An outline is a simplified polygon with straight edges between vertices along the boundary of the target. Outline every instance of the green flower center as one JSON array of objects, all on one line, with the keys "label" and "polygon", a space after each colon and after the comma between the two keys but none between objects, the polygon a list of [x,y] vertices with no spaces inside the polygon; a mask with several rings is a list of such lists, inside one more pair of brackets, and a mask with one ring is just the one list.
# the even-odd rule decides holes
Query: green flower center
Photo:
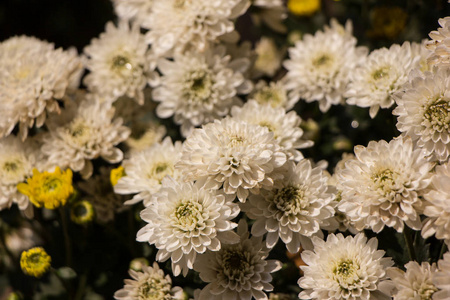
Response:
[{"label": "green flower center", "polygon": [[274,195],[273,201],[275,205],[277,210],[284,212],[286,214],[296,214],[304,210],[308,207],[309,203],[308,199],[305,196],[305,192],[301,189],[297,187],[292,186],[288,186],[281,189],[275,190]]},{"label": "green flower center", "polygon": [[444,131],[449,131],[450,119],[450,107],[449,102],[443,99],[439,99],[428,107],[425,111],[424,116],[431,126],[432,126],[433,130],[441,132]]}]

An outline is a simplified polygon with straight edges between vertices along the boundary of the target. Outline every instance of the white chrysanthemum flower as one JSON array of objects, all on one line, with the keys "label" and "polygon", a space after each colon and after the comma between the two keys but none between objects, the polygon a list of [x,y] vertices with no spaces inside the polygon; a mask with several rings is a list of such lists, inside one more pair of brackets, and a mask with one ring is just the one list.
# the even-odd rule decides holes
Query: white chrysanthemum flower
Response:
[{"label": "white chrysanthemum flower", "polygon": [[299,295],[300,299],[325,299],[372,300],[383,300],[392,299],[384,293],[386,276],[386,269],[394,264],[391,258],[382,258],[385,253],[383,250],[377,250],[378,242],[376,238],[372,238],[367,243],[367,238],[362,234],[358,234],[354,237],[350,236],[345,237],[341,234],[330,234],[325,241],[317,237],[313,237],[314,251],[305,250],[301,256],[303,260],[307,265],[300,267],[304,274],[298,281],[299,286],[304,289]]},{"label": "white chrysanthemum flower", "polygon": [[28,142],[24,143],[17,137],[10,135],[10,136],[0,139],[0,210],[11,207],[13,203],[17,204],[20,210],[26,210],[30,203],[28,197],[18,191],[16,187],[18,183],[25,181],[28,177],[32,176],[32,169],[36,167],[36,156],[32,147]]},{"label": "white chrysanthemum flower", "polygon": [[130,268],[129,273],[132,279],[124,279],[125,284],[124,288],[115,292],[114,298],[118,300],[142,300],[146,299],[163,300],[184,300],[183,290],[179,287],[172,287],[172,280],[169,275],[165,275],[156,262],[154,262],[153,267],[149,266],[142,266],[142,272],[138,272],[131,269]]},{"label": "white chrysanthemum flower", "polygon": [[247,9],[249,5],[249,0],[207,1],[177,0],[166,0],[164,1],[154,1],[151,10],[151,15],[141,26],[150,30],[146,34],[147,42],[152,45],[152,51],[158,56],[168,53],[172,50],[176,52],[182,52],[187,49],[191,49],[198,51],[206,50],[208,42],[216,40],[217,38],[230,33],[234,30],[234,24],[232,20],[243,14]]},{"label": "white chrysanthemum flower", "polygon": [[257,58],[254,64],[254,71],[262,75],[266,75],[270,77],[273,77],[278,69],[281,67],[281,62],[283,55],[284,50],[278,48],[273,39],[266,37],[262,37],[256,45],[255,50]]},{"label": "white chrysanthemum flower", "polygon": [[450,48],[449,44],[450,40],[450,17],[446,17],[444,18],[440,18],[438,21],[441,26],[437,31],[433,31],[429,33],[429,37],[433,40],[427,42],[426,47],[432,51],[432,54],[429,56],[428,61],[429,64],[434,65],[441,64],[448,67],[450,64]]},{"label": "white chrysanthemum flower", "polygon": [[116,14],[121,19],[128,20],[132,20],[139,24],[146,24],[147,20],[151,18],[153,2],[155,0],[112,0]]},{"label": "white chrysanthemum flower", "polygon": [[364,47],[356,47],[357,40],[351,34],[351,25],[349,22],[346,29],[339,25],[334,24],[334,27],[325,29],[325,31],[317,31],[314,36],[306,34],[302,41],[297,42],[294,47],[289,49],[290,59],[285,61],[284,65],[288,71],[286,75],[286,86],[295,98],[302,98],[308,102],[319,101],[319,107],[322,112],[327,112],[332,105],[341,104],[344,100],[343,95],[350,80],[350,76],[354,69],[363,62],[367,54],[367,49]]},{"label": "white chrysanthemum flower", "polygon": [[144,104],[144,95],[143,90],[147,81],[145,74],[146,65],[150,63],[146,61],[147,45],[143,36],[140,32],[140,29],[136,23],[130,28],[128,21],[121,21],[116,28],[111,21],[106,24],[106,31],[97,38],[93,39],[90,44],[84,48],[84,52],[87,56],[85,62],[86,68],[91,72],[84,78],[84,82],[90,91],[101,94],[104,97],[109,97],[113,100],[125,95],[131,98],[135,98],[139,104]]},{"label": "white chrysanthemum flower", "polygon": [[123,126],[120,118],[113,119],[114,113],[114,109],[109,102],[101,102],[99,98],[95,95],[85,96],[78,95],[80,102],[66,102],[66,108],[61,115],[55,115],[48,119],[47,125],[49,129],[49,134],[44,137],[44,143],[42,147],[42,152],[48,156],[49,168],[56,165],[62,168],[70,167],[73,171],[79,171],[84,178],[90,177],[93,170],[93,166],[91,160],[101,157],[110,163],[119,163],[123,158],[123,152],[115,146],[126,139],[129,135],[130,131],[127,127]]},{"label": "white chrysanthemum flower", "polygon": [[285,80],[281,80],[276,82],[270,82],[269,84],[262,80],[255,85],[253,92],[249,95],[248,100],[254,100],[260,104],[269,104],[273,107],[283,107],[286,111],[292,109],[297,102],[298,102],[298,98],[288,96],[288,92],[285,86]]},{"label": "white chrysanthemum flower", "polygon": [[230,118],[226,118],[220,121],[216,119],[214,123],[206,124],[200,129],[195,129],[191,135],[184,141],[182,157],[176,166],[187,179],[200,181],[208,188],[219,189],[222,185],[225,194],[237,195],[239,200],[244,203],[250,191],[258,192],[261,187],[271,188],[274,180],[283,176],[277,169],[283,166],[288,159],[271,132],[265,127],[248,123]]},{"label": "white chrysanthemum flower", "polygon": [[429,184],[430,180],[429,172],[434,165],[426,160],[420,149],[414,149],[410,138],[399,138],[387,142],[383,140],[378,142],[374,141],[369,142],[368,147],[356,146],[354,150],[356,157],[346,162],[345,167],[337,173],[338,179],[338,189],[342,191],[342,199],[339,204],[339,208],[355,223],[355,227],[359,230],[369,228],[376,232],[380,232],[385,226],[392,227],[399,232],[403,232],[404,224],[416,230],[421,230],[421,223],[419,215],[422,210],[423,203],[419,196]]},{"label": "white chrysanthemum flower", "polygon": [[433,300],[448,300],[450,297],[450,251],[444,254],[443,259],[438,261],[438,271],[433,274],[432,279],[434,284],[439,290],[433,294]]},{"label": "white chrysanthemum flower", "polygon": [[295,111],[292,111],[288,113],[282,107],[274,108],[269,104],[260,105],[255,100],[250,100],[242,107],[234,106],[231,111],[231,114],[234,119],[240,120],[252,124],[259,125],[263,127],[267,127],[270,132],[273,132],[275,138],[284,151],[288,154],[288,158],[297,161],[303,158],[302,153],[295,149],[301,149],[311,147],[314,143],[309,140],[302,139],[303,131],[300,127],[302,121]]},{"label": "white chrysanthemum flower", "polygon": [[245,79],[243,73],[248,69],[250,62],[245,58],[236,59],[232,60],[230,56],[225,53],[225,47],[219,46],[203,53],[197,52],[187,52],[183,54],[175,54],[173,61],[160,59],[157,65],[162,75],[154,86],[155,88],[152,94],[154,100],[160,102],[156,111],[158,117],[165,118],[174,116],[174,121],[181,126],[181,131],[184,136],[188,136],[195,126],[199,126],[219,118],[226,116],[233,105],[242,103],[237,94],[248,94],[251,90],[251,82]]},{"label": "white chrysanthemum flower", "polygon": [[231,245],[224,245],[219,251],[215,252],[209,251],[199,257],[194,265],[194,270],[198,271],[201,279],[208,284],[200,293],[197,300],[221,300],[232,299],[236,300],[267,299],[266,291],[272,291],[273,287],[270,283],[272,279],[271,273],[281,269],[281,262],[274,260],[266,260],[269,254],[269,250],[265,246],[261,237],[249,237],[248,229],[245,220],[241,219],[237,231],[240,237],[240,243]]},{"label": "white chrysanthemum flower", "polygon": [[204,253],[208,250],[213,251],[218,251],[222,248],[222,244],[231,244],[239,242],[239,237],[231,230],[238,225],[231,221],[240,211],[238,205],[232,202],[232,197],[227,197],[221,192],[206,189],[192,183],[180,183],[168,176],[163,181],[160,191],[153,195],[150,205],[141,212],[141,218],[148,224],[137,232],[137,241],[152,243],[159,249],[155,259],[159,261],[165,261],[170,258],[174,275],[177,276],[182,272],[185,277],[192,268],[198,254]]},{"label": "white chrysanthemum flower", "polygon": [[95,209],[95,219],[100,223],[104,224],[114,220],[116,213],[124,212],[128,207],[124,206],[124,197],[114,193],[110,178],[111,168],[100,166],[100,173],[85,181],[78,181],[77,183],[79,188],[82,193],[87,195],[82,197],[89,201]]},{"label": "white chrysanthemum flower", "polygon": [[19,123],[20,135],[24,141],[28,133],[28,129],[35,125],[39,127],[43,125],[47,112],[59,112],[59,106],[56,100],[62,99],[68,89],[73,89],[78,87],[80,77],[83,70],[81,61],[73,48],[65,52],[60,48],[54,50],[54,45],[31,37],[21,36],[8,39],[0,44],[0,116],[0,138],[9,135],[17,123]]},{"label": "white chrysanthemum flower", "polygon": [[323,224],[334,215],[334,210],[331,204],[333,199],[333,195],[327,192],[327,178],[320,167],[313,168],[309,160],[303,159],[296,165],[292,164],[288,170],[288,174],[286,178],[276,183],[274,188],[268,191],[262,189],[259,195],[251,195],[246,203],[241,204],[241,210],[245,212],[249,218],[256,220],[251,229],[252,234],[256,236],[261,236],[267,233],[266,244],[268,248],[274,247],[280,237],[290,253],[297,253],[300,249],[301,244],[310,243],[309,238],[317,234],[321,235],[320,229]]},{"label": "white chrysanthemum flower", "polygon": [[449,184],[450,180],[450,162],[448,162],[443,165],[436,166],[435,172],[431,179],[431,183],[428,190],[424,195],[425,201],[425,208],[423,214],[427,217],[424,221],[422,231],[422,236],[425,238],[435,235],[437,239],[443,239],[450,245],[450,188]]},{"label": "white chrysanthemum flower", "polygon": [[433,294],[438,290],[432,282],[432,276],[437,270],[436,265],[424,262],[420,265],[414,261],[410,261],[405,266],[406,272],[403,271],[397,268],[391,268],[387,270],[387,273],[395,285],[396,289],[393,300],[433,300]]},{"label": "white chrysanthemum flower", "polygon": [[407,80],[409,72],[418,65],[420,59],[416,56],[412,56],[411,46],[409,42],[405,42],[402,46],[394,43],[389,49],[385,48],[378,49],[371,52],[364,63],[351,72],[351,79],[346,92],[344,96],[348,98],[346,103],[363,107],[370,107],[369,114],[373,119],[381,108],[390,108],[394,103],[393,94],[399,91],[402,86]]},{"label": "white chrysanthemum flower", "polygon": [[447,68],[437,69],[436,73],[426,72],[423,74],[416,74],[404,87],[404,91],[396,94],[396,101],[398,105],[393,114],[398,116],[396,125],[398,130],[404,134],[410,136],[417,146],[421,148],[425,155],[442,162],[447,160],[450,154],[450,72]]},{"label": "white chrysanthemum flower", "polygon": [[143,201],[145,207],[150,204],[151,196],[161,188],[163,177],[170,176],[176,179],[180,178],[179,172],[175,168],[175,164],[181,158],[182,145],[180,141],[173,143],[170,137],[166,137],[161,143],[157,143],[150,147],[139,152],[132,153],[130,158],[124,160],[122,164],[126,175],[120,178],[118,182],[114,187],[114,191],[119,194],[130,194],[137,193],[133,198],[124,204],[130,205]]}]

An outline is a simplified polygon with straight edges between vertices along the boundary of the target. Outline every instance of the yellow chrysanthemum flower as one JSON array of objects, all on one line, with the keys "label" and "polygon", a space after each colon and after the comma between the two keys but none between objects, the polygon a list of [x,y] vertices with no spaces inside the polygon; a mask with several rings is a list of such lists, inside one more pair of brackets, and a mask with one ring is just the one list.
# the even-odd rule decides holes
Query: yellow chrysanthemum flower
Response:
[{"label": "yellow chrysanthemum flower", "polygon": [[29,197],[30,201],[38,208],[43,207],[50,209],[54,209],[66,203],[67,199],[71,196],[74,191],[72,184],[72,172],[69,168],[65,171],[63,173],[60,168],[56,167],[54,173],[46,172],[40,173],[37,169],[33,169],[33,176],[27,180],[27,183],[19,183],[17,186],[17,190],[21,193]]},{"label": "yellow chrysanthemum flower", "polygon": [[77,202],[72,205],[70,213],[71,219],[74,222],[78,224],[85,224],[92,221],[94,217],[94,210],[93,206],[90,201],[84,200],[82,200]]},{"label": "yellow chrysanthemum flower", "polygon": [[28,250],[22,252],[20,262],[21,268],[25,274],[38,278],[45,274],[50,268],[51,264],[51,258],[42,247],[35,247]]},{"label": "yellow chrysanthemum flower", "polygon": [[110,179],[112,186],[115,186],[118,182],[118,180],[126,175],[125,172],[124,167],[122,166],[118,166],[120,167],[111,170],[110,175]]},{"label": "yellow chrysanthemum flower", "polygon": [[288,0],[287,6],[289,11],[293,14],[295,15],[302,16],[309,16],[320,10],[321,6],[321,1],[319,0]]}]

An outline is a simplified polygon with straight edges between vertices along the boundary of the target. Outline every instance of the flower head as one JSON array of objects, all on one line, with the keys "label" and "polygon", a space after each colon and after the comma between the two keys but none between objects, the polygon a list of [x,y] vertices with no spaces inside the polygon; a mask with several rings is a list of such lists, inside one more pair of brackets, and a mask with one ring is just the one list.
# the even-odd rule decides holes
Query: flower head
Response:
[{"label": "flower head", "polygon": [[197,52],[186,52],[182,54],[175,54],[173,61],[166,59],[159,59],[157,66],[163,75],[153,84],[154,88],[152,95],[155,101],[160,102],[156,111],[157,115],[163,119],[174,115],[174,121],[181,126],[181,131],[184,136],[189,136],[193,128],[227,115],[233,105],[242,103],[237,94],[246,94],[251,91],[252,85],[244,76],[244,72],[250,67],[250,61],[246,58],[233,59],[226,52],[226,47],[218,46],[201,53]]},{"label": "flower head", "polygon": [[69,197],[73,194],[74,190],[72,184],[72,171],[69,169],[63,171],[58,167],[56,167],[54,172],[51,173],[46,171],[42,173],[35,169],[33,169],[33,176],[27,179],[27,183],[20,183],[16,186],[19,192],[29,197],[30,201],[38,208],[43,207],[50,209],[54,209],[65,204]]},{"label": "flower head", "polygon": [[176,179],[180,178],[180,172],[174,168],[181,155],[182,145],[179,141],[172,143],[171,137],[166,137],[161,143],[157,143],[139,152],[133,152],[129,158],[123,161],[122,165],[124,169],[125,175],[119,179],[116,185],[114,185],[114,191],[119,194],[130,194],[137,193],[133,198],[125,203],[127,205],[136,203],[143,201],[145,206],[149,205],[151,196],[159,190],[163,180],[166,176],[170,176]]},{"label": "flower head", "polygon": [[432,277],[437,270],[436,263],[431,265],[427,262],[423,262],[420,266],[416,261],[410,261],[405,266],[406,272],[403,271],[397,268],[391,268],[387,270],[387,273],[392,280],[397,290],[394,296],[393,300],[429,300],[434,299],[433,294],[439,289],[432,283]]},{"label": "flower head", "polygon": [[367,50],[365,47],[356,47],[357,40],[351,35],[352,27],[349,21],[344,29],[344,27],[333,20],[331,27],[326,27],[324,31],[317,31],[314,36],[308,34],[304,36],[303,40],[296,43],[295,46],[289,49],[289,53],[290,59],[284,62],[284,65],[288,71],[287,75],[285,76],[286,86],[290,91],[291,97],[301,98],[308,102],[319,101],[319,107],[322,112],[326,112],[332,105],[336,105],[344,102],[343,94],[350,80],[350,76],[354,69],[363,63],[366,56]]},{"label": "flower head", "polygon": [[339,204],[339,210],[343,211],[355,223],[355,227],[359,230],[370,228],[375,232],[381,231],[385,225],[394,228],[399,232],[403,232],[404,224],[416,230],[421,229],[421,221],[419,215],[422,211],[423,207],[422,201],[419,197],[428,185],[430,181],[429,172],[434,165],[425,159],[420,149],[414,149],[410,138],[397,138],[388,143],[384,140],[370,142],[367,147],[355,146],[355,158],[347,161],[344,167],[337,172],[338,180],[337,188],[342,191],[342,199]]},{"label": "flower head", "polygon": [[116,28],[110,21],[106,26],[106,32],[102,33],[98,39],[93,39],[90,44],[84,50],[87,56],[85,63],[87,69],[91,72],[84,78],[84,83],[88,86],[89,90],[109,97],[113,100],[125,95],[131,98],[135,98],[139,104],[144,104],[144,95],[143,90],[146,84],[145,66],[151,63],[146,60],[147,45],[145,42],[144,36],[140,34],[138,25],[136,24],[130,28],[127,21],[122,20]]},{"label": "flower head", "polygon": [[234,28],[233,20],[245,12],[250,4],[248,0],[206,1],[176,0],[167,0],[163,1],[153,1],[149,17],[140,25],[149,30],[146,35],[147,42],[152,45],[152,51],[158,56],[173,52],[182,52],[187,49],[191,49],[199,51],[204,51],[207,47],[208,42],[214,40],[218,37],[232,32]]},{"label": "flower head", "polygon": [[393,44],[389,49],[383,48],[372,51],[367,58],[366,62],[353,70],[348,88],[344,96],[348,98],[346,103],[363,107],[370,107],[369,115],[374,119],[380,108],[390,108],[394,103],[393,94],[399,91],[402,86],[407,80],[407,76],[410,71],[418,65],[419,58],[412,55],[410,42],[406,42],[401,46],[397,44]]},{"label": "flower head", "polygon": [[85,224],[91,222],[94,218],[94,208],[90,201],[84,200],[80,200],[82,201],[78,201],[71,206],[70,215],[72,221],[78,224]]},{"label": "flower head", "polygon": [[433,51],[429,58],[428,57],[428,62],[432,65],[441,64],[447,67],[450,63],[450,49],[449,45],[450,37],[450,17],[440,18],[438,22],[442,26],[436,31],[430,32],[429,36],[432,40],[427,42],[427,48]]},{"label": "flower head", "polygon": [[3,70],[0,75],[0,121],[0,138],[9,135],[17,123],[19,123],[19,134],[23,141],[28,133],[28,128],[34,126],[41,127],[45,121],[47,112],[59,112],[59,106],[56,100],[63,98],[67,90],[73,89],[78,86],[80,77],[83,70],[81,61],[73,48],[65,52],[60,48],[54,50],[54,45],[32,37],[22,36],[16,36],[0,43],[0,68]]},{"label": "flower head", "polygon": [[286,161],[286,155],[267,127],[252,124],[232,118],[226,118],[205,125],[200,129],[195,129],[191,135],[184,141],[182,156],[176,167],[188,180],[196,180],[209,188],[219,189],[222,185],[225,194],[236,195],[241,202],[245,202],[250,190],[256,192],[263,186],[269,187],[273,185],[273,180],[283,176],[278,170]]},{"label": "flower head", "polygon": [[173,273],[177,276],[182,272],[185,277],[189,269],[192,269],[197,256],[207,250],[214,251],[220,250],[223,244],[238,243],[238,237],[231,230],[237,226],[232,220],[239,212],[238,204],[232,203],[232,198],[226,196],[220,192],[206,189],[190,183],[179,183],[170,177],[163,179],[161,190],[152,197],[151,202],[141,213],[141,218],[148,224],[137,233],[137,241],[153,243],[159,250],[156,256],[157,261],[164,261],[171,257]]},{"label": "flower head", "polygon": [[256,236],[261,236],[267,233],[266,243],[267,247],[271,248],[275,246],[279,238],[285,243],[289,252],[294,253],[299,252],[301,244],[305,243],[309,243],[309,238],[314,235],[319,234],[322,225],[326,223],[326,219],[331,218],[334,214],[334,210],[331,204],[333,199],[333,195],[327,192],[327,178],[319,167],[312,168],[310,160],[303,159],[296,165],[290,165],[289,172],[285,179],[275,182],[275,186],[270,190],[261,190],[260,194],[256,195],[251,195],[246,203],[241,204],[241,209],[252,219],[256,220],[252,227],[251,233]]},{"label": "flower head", "polygon": [[302,253],[302,259],[308,265],[300,267],[305,275],[299,279],[298,283],[303,290],[299,295],[300,299],[348,299],[357,300],[384,299],[375,296],[386,278],[386,269],[394,264],[391,258],[382,258],[385,252],[377,249],[378,242],[376,238],[372,238],[367,243],[367,238],[362,234],[358,234],[354,237],[350,236],[345,237],[341,234],[330,234],[325,241],[317,237],[313,237],[312,241],[314,245],[314,251],[307,250]]},{"label": "flower head", "polygon": [[423,213],[426,217],[423,223],[423,227],[421,232],[423,237],[427,238],[433,235],[438,239],[442,239],[449,243],[450,243],[450,230],[449,232],[450,224],[450,187],[448,183],[450,182],[450,162],[446,162],[445,164],[436,166],[435,171],[431,179],[431,184],[424,195],[425,203],[425,207]]},{"label": "flower head", "polygon": [[25,179],[31,176],[33,167],[36,163],[36,152],[29,142],[29,140],[22,142],[16,137],[11,135],[0,139],[0,210],[11,207],[13,203],[17,204],[20,210],[26,210],[29,206],[30,203],[26,196],[19,192],[16,187],[18,183],[25,181]]},{"label": "flower head", "polygon": [[137,271],[130,269],[129,273],[132,279],[125,279],[125,287],[115,292],[114,298],[118,300],[135,300],[137,299],[142,300],[146,299],[163,300],[180,300],[184,299],[183,292],[180,287],[172,287],[172,280],[169,275],[164,275],[163,269],[162,271],[155,261],[152,266],[142,266],[142,271]]},{"label": "flower head", "polygon": [[450,252],[448,252],[443,255],[443,259],[438,261],[438,271],[432,275],[432,281],[439,290],[433,294],[433,300],[444,300],[449,299],[450,295]]},{"label": "flower head", "polygon": [[445,68],[441,68],[434,72],[416,73],[414,77],[404,86],[404,91],[400,92],[395,95],[395,99],[398,105],[392,114],[397,115],[397,129],[405,135],[410,136],[415,143],[422,149],[425,155],[435,160],[446,161],[450,155],[450,71]]},{"label": "flower head", "polygon": [[204,254],[199,256],[197,261],[194,265],[194,270],[198,271],[201,279],[209,284],[199,293],[198,300],[217,300],[234,299],[239,300],[262,299],[267,299],[266,291],[272,291],[273,287],[270,283],[272,279],[271,273],[281,269],[281,262],[274,260],[267,260],[269,252],[262,241],[262,238],[250,237],[248,231],[247,224],[244,220],[240,220],[237,233],[240,235],[240,242],[232,245],[224,245],[219,251],[215,252],[209,251]]},{"label": "flower head", "polygon": [[80,94],[77,94],[76,101],[67,101],[65,104],[65,109],[60,115],[49,118],[47,122],[49,129],[49,133],[43,138],[44,144],[42,147],[42,152],[47,155],[50,165],[55,162],[65,167],[69,167],[75,171],[79,171],[84,178],[88,178],[92,175],[93,167],[91,160],[101,157],[110,163],[119,163],[123,158],[123,152],[115,146],[126,139],[130,133],[130,129],[122,125],[122,119],[118,118],[114,118],[114,109],[110,102],[103,102],[101,97],[95,94],[87,95]]},{"label": "flower head", "polygon": [[45,274],[49,270],[51,266],[51,258],[42,247],[35,247],[21,253],[20,264],[21,268],[25,274],[38,278]]}]

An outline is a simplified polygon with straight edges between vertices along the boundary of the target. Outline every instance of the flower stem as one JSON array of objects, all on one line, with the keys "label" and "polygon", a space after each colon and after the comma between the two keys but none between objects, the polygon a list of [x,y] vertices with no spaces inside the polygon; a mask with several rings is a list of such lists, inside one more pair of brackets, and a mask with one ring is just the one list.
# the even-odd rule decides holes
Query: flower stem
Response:
[{"label": "flower stem", "polygon": [[66,265],[70,267],[72,267],[72,253],[71,242],[70,237],[68,233],[68,227],[66,215],[64,209],[65,208],[61,206],[59,209],[61,217],[63,233],[64,235],[64,239],[66,251]]},{"label": "flower stem", "polygon": [[442,243],[442,244],[439,255],[438,260],[442,259],[444,254],[447,250],[447,246],[444,240]]},{"label": "flower stem", "polygon": [[412,230],[405,226],[403,233],[404,239],[405,239],[405,243],[407,247],[408,253],[411,261],[415,261],[416,259],[416,255],[415,255],[413,239],[412,240],[411,234],[413,234]]}]

